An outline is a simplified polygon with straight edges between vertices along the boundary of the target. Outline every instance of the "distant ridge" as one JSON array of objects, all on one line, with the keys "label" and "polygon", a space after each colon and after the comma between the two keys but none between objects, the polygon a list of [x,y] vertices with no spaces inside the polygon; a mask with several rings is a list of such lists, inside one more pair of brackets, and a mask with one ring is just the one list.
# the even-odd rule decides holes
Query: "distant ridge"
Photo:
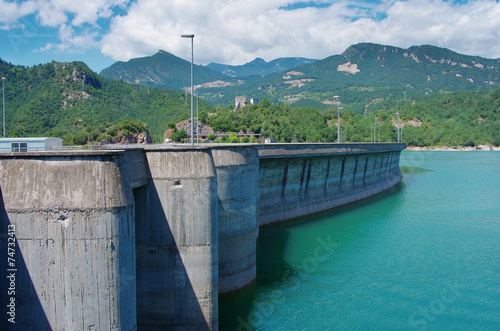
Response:
[{"label": "distant ridge", "polygon": [[[370,43],[359,43],[349,47],[341,54],[331,56],[321,60],[315,60],[300,58],[282,58],[267,62],[260,58],[240,66],[235,66],[213,63],[206,66],[195,66],[195,85],[200,85],[198,91],[201,97],[214,104],[228,105],[233,104],[236,96],[243,95],[259,99],[265,98],[274,103],[286,102],[295,105],[324,108],[332,104],[334,94],[342,97],[342,103],[349,104],[351,109],[360,112],[365,112],[367,107],[391,98],[406,96],[410,98],[417,98],[422,95],[447,93],[461,91],[478,91],[500,87],[500,60],[460,54],[447,49],[429,45],[413,46],[406,49],[397,47]],[[135,59],[125,62],[118,62],[101,72],[103,76],[113,79],[119,79],[130,83],[174,89],[180,89],[190,85],[190,63],[163,50],[152,56]]]},{"label": "distant ridge", "polygon": [[257,57],[256,59],[243,65],[235,65],[237,66],[214,63],[209,63],[206,67],[231,77],[243,77],[255,75],[265,75],[273,73],[280,73],[293,68],[318,61],[319,60],[297,57],[287,57],[283,58],[279,58],[269,62]]},{"label": "distant ridge", "polygon": [[[152,56],[131,59],[127,62],[119,61],[101,71],[100,75],[109,79],[121,80],[129,83],[178,90],[191,85],[190,76],[190,68],[191,62],[185,60],[165,51],[161,50]],[[202,66],[194,65],[194,72],[195,80],[197,84],[219,80],[228,78],[227,76]]]}]

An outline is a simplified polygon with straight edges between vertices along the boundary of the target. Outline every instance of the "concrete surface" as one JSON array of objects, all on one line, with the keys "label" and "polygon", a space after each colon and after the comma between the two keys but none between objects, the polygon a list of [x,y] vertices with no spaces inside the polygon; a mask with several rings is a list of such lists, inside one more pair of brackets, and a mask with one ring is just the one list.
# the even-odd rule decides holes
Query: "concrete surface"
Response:
[{"label": "concrete surface", "polygon": [[[388,189],[400,181],[399,156],[405,144],[212,144],[193,148],[185,145],[121,146],[119,150],[0,153],[0,243],[2,255],[7,251],[7,227],[15,225],[17,239],[16,312],[20,329],[55,330],[218,330],[218,294],[237,290],[254,281],[256,276],[256,244],[259,226],[305,215],[355,201]],[[2,302],[7,302],[7,263],[2,257]],[[12,327],[3,317],[0,322],[2,330]]]}]

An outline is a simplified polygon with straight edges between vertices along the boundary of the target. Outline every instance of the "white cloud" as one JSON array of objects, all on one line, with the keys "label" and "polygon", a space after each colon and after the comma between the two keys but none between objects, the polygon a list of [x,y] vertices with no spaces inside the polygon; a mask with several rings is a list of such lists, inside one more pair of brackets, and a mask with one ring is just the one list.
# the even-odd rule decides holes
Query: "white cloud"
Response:
[{"label": "white cloud", "polygon": [[36,10],[36,4],[34,1],[30,1],[24,2],[19,4],[15,2],[9,2],[2,0],[0,0],[0,9],[1,7],[0,16],[0,24],[3,25],[3,28],[9,28],[17,25],[17,20],[23,17],[32,13]]},{"label": "white cloud", "polygon": [[286,56],[297,56],[321,59],[344,51],[348,46],[360,42],[371,42],[404,47],[423,44],[431,44],[452,49],[457,52],[493,58],[500,58],[500,3],[494,0],[473,0],[461,5],[441,0],[316,0],[315,3],[329,5],[321,8],[312,7],[286,10],[306,1],[292,0],[134,0],[41,0],[13,1],[0,0],[0,29],[23,28],[26,15],[35,15],[38,21],[36,27],[40,34],[48,34],[41,27],[57,29],[60,42],[51,41],[37,51],[56,50],[62,52],[87,50],[91,47],[100,48],[102,53],[116,60],[127,60],[134,57],[150,55],[162,49],[186,59],[190,59],[190,42],[179,36],[184,33],[194,33],[195,63],[219,62],[231,64],[241,64],[259,57],[269,60]]},{"label": "white cloud", "polygon": [[[101,51],[117,60],[127,60],[133,57],[151,55],[161,48],[187,60],[190,56],[190,43],[179,36],[184,33],[195,33],[195,62],[205,64],[212,62],[240,64],[261,56],[267,60],[285,56],[301,56],[321,59],[334,54],[339,54],[349,46],[359,42],[373,42],[405,47],[418,44],[432,44],[453,49],[459,52],[490,57],[500,57],[499,35],[500,31],[500,4],[493,0],[477,0],[461,5],[435,0],[412,0],[404,1],[386,0],[377,5],[367,3],[361,9],[360,2],[356,2],[358,7],[349,6],[353,1],[338,1],[325,8],[312,7],[293,10],[280,9],[295,1],[277,0],[216,0],[208,2],[204,0],[180,1],[138,0],[129,9],[127,15],[114,17],[108,34],[103,37]],[[382,20],[374,19],[377,12],[386,12],[386,17]]]},{"label": "white cloud", "polygon": [[64,24],[59,27],[59,31],[58,36],[61,43],[48,43],[44,46],[34,51],[37,52],[43,52],[53,50],[59,52],[76,53],[80,53],[85,50],[87,50],[98,47],[98,43],[96,40],[97,32],[90,30],[86,30],[80,33],[75,33],[73,27]]},{"label": "white cloud", "polygon": [[0,7],[2,9],[0,13],[0,23],[9,26],[16,22],[19,18],[36,13],[41,25],[52,27],[58,27],[63,24],[66,24],[70,17],[74,17],[71,23],[72,25],[95,24],[99,18],[105,18],[113,16],[112,8],[119,6],[124,7],[130,0],[87,0],[83,1],[67,0],[32,0],[19,3],[15,2],[8,2],[4,0],[0,0]]}]

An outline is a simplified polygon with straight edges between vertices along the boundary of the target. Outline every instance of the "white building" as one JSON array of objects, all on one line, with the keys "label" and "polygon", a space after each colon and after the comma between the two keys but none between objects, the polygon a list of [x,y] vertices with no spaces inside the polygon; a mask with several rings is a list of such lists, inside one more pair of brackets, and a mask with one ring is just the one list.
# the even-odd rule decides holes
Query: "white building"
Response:
[{"label": "white building", "polygon": [[0,138],[0,152],[16,152],[39,151],[43,151],[52,149],[55,147],[62,147],[63,139],[59,138],[51,137],[35,137],[31,138]]}]

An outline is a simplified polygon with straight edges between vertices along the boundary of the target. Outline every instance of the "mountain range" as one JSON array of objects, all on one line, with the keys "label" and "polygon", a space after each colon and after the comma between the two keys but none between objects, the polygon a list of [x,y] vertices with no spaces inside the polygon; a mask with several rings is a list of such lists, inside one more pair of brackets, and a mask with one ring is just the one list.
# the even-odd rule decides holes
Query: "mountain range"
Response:
[{"label": "mountain range", "polygon": [[[431,46],[417,46],[407,49],[371,44],[358,44],[350,47],[344,53],[277,73],[239,77],[229,77],[205,67],[197,66],[205,76],[199,74],[197,89],[203,97],[199,99],[200,120],[215,130],[230,132],[248,130],[275,138],[280,142],[329,142],[336,141],[337,109],[341,109],[340,122],[349,141],[370,141],[370,132],[376,116],[381,130],[382,141],[396,141],[396,111],[404,122],[405,142],[415,146],[450,145],[472,146],[480,144],[500,144],[500,113],[499,60],[461,55],[448,50]],[[65,63],[53,62],[30,67],[18,66],[0,60],[0,76],[6,77],[5,92],[6,136],[61,136],[66,144],[84,144],[89,142],[112,141],[118,137],[130,137],[139,130],[149,131],[154,142],[162,142],[166,129],[189,117],[190,102],[187,93],[179,90],[190,83],[190,63],[165,52],[161,52],[155,56],[131,60],[126,64],[131,67],[120,74],[134,83],[108,79],[91,71],[84,62]],[[243,111],[234,111],[234,99],[236,95],[245,95],[249,98],[262,98],[260,103],[245,107]],[[152,87],[157,77],[165,85],[177,80],[178,91]],[[150,77],[144,84],[140,84],[142,77]],[[150,68],[158,68],[154,73]]]},{"label": "mountain range", "polygon": [[[334,95],[340,96],[341,103],[358,112],[370,111],[371,105],[396,98],[413,98],[427,94],[438,94],[459,91],[475,91],[500,87],[500,59],[491,59],[460,54],[447,49],[429,45],[414,46],[407,49],[370,43],[360,43],[349,47],[341,55],[334,55],[318,61],[299,58],[283,58],[268,62],[258,59],[241,66],[230,66],[212,63],[206,66],[195,66],[194,73],[197,90],[200,96],[213,104],[232,105],[236,96],[244,95],[250,98],[266,98],[275,103],[285,102],[303,106],[326,107],[334,103]],[[112,79],[120,79],[130,83],[166,88],[177,89],[190,86],[190,62],[163,51],[152,56],[134,59],[127,62],[118,62],[100,72],[103,76]]]},{"label": "mountain range", "polygon": [[296,57],[288,57],[286,58],[279,58],[269,62],[267,62],[263,59],[259,58],[245,64],[236,66],[216,63],[209,63],[206,67],[231,77],[242,77],[256,75],[265,75],[273,73],[280,73],[299,66],[315,62],[318,60]]}]

